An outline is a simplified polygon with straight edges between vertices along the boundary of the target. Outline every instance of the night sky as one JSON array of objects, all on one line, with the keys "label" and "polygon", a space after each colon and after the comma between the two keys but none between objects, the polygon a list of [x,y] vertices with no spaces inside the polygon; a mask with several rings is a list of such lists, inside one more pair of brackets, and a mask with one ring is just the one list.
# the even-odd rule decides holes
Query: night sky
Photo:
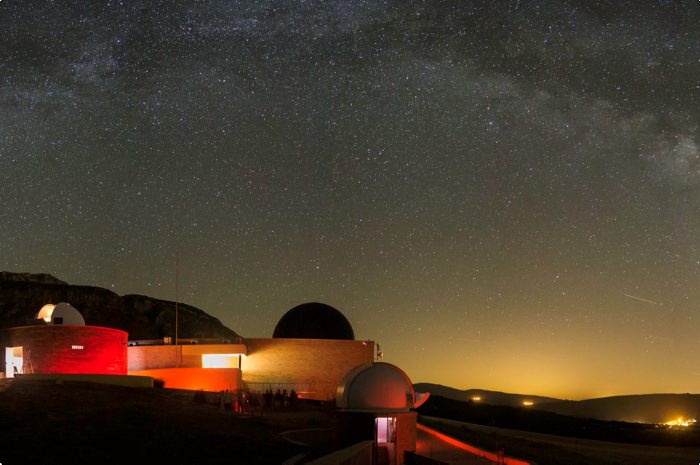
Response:
[{"label": "night sky", "polygon": [[357,1],[32,1],[0,0],[0,264],[1,270],[50,273],[65,281],[174,300],[175,258],[179,248],[181,300],[207,311],[245,337],[270,337],[278,319],[290,308],[305,301],[321,301],[339,308],[351,321],[357,338],[377,340],[387,360],[402,367],[414,381],[575,398],[647,392],[700,392],[700,4],[696,1]]}]

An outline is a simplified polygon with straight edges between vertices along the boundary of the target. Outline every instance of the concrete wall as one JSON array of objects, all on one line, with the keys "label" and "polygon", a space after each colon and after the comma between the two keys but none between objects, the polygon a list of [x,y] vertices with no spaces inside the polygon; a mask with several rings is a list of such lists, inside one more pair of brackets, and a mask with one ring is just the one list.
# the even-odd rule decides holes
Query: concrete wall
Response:
[{"label": "concrete wall", "polygon": [[404,413],[399,413],[389,414],[385,416],[394,416],[396,419],[396,463],[403,463],[404,451],[416,452],[417,432],[416,434],[417,412],[406,412]]},{"label": "concrete wall", "polygon": [[[46,326],[31,326],[11,328],[0,332],[0,340],[3,348],[21,346],[23,354],[24,373],[77,374],[100,374],[123,375],[127,374],[127,333],[116,329],[92,326],[48,325]],[[1,367],[4,371],[4,362]]]},{"label": "concrete wall", "polygon": [[243,358],[242,365],[243,381],[248,384],[268,383],[273,384],[309,384],[309,392],[304,395],[312,399],[325,400],[334,399],[338,384],[347,372],[355,366],[372,362],[374,358],[374,341],[329,340],[317,339],[287,339],[255,338],[245,340],[247,347],[247,356]]},{"label": "concrete wall", "polygon": [[93,383],[132,387],[150,388],[154,387],[153,378],[144,376],[116,375],[88,374],[26,374],[17,379],[21,382],[34,380],[49,381],[88,382]]}]

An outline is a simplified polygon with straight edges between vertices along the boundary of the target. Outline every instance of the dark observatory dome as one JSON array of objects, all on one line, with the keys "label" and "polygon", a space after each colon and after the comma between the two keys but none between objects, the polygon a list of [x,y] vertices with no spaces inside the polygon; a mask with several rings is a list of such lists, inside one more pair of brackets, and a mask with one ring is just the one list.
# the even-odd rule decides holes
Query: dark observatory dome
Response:
[{"label": "dark observatory dome", "polygon": [[325,339],[348,340],[354,340],[354,332],[349,322],[341,312],[326,304],[312,302],[299,305],[288,311],[280,320],[274,329],[273,338]]}]

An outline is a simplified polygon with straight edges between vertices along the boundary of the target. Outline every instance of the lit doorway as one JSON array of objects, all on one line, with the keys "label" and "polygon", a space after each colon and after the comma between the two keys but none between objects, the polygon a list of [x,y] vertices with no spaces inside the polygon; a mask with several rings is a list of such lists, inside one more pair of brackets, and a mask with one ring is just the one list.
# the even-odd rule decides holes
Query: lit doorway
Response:
[{"label": "lit doorway", "polygon": [[395,442],[396,444],[396,418],[392,417],[376,417],[375,422],[376,458],[375,462],[380,465],[387,464],[392,464],[396,463]]},{"label": "lit doorway", "polygon": [[14,378],[18,374],[23,374],[23,349],[21,345],[17,347],[6,347],[5,364],[5,376],[8,378]]}]

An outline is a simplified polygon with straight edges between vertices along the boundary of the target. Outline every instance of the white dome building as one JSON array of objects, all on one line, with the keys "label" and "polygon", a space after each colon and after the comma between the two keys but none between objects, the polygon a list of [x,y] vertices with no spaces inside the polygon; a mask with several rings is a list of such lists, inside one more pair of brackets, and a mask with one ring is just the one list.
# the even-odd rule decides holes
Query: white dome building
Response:
[{"label": "white dome building", "polygon": [[346,374],[338,387],[336,398],[337,408],[347,410],[381,412],[387,411],[394,412],[406,412],[415,406],[415,393],[410,379],[401,369],[391,364],[380,362],[369,364],[356,367]]},{"label": "white dome building", "polygon": [[68,303],[60,303],[56,305],[50,304],[44,305],[36,315],[36,319],[43,319],[47,324],[62,325],[85,326],[85,321],[80,312]]},{"label": "white dome building", "polygon": [[334,431],[335,447],[342,448],[363,440],[375,440],[375,463],[383,463],[398,464],[403,463],[404,451],[416,451],[416,412],[410,411],[428,399],[427,395],[416,395],[410,378],[399,368],[391,364],[379,362],[357,366],[348,372],[339,384],[336,395],[337,410]]}]

